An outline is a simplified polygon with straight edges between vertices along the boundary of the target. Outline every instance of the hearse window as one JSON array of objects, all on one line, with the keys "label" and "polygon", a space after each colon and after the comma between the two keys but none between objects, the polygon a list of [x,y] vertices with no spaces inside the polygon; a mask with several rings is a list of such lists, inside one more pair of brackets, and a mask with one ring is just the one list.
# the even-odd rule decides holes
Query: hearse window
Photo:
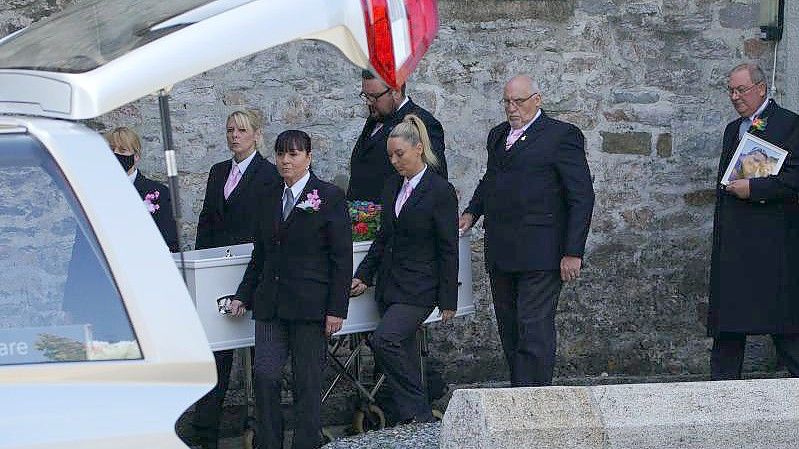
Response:
[{"label": "hearse window", "polygon": [[118,290],[83,212],[55,162],[39,142],[25,134],[0,134],[0,365],[101,360],[141,359],[141,352]]}]

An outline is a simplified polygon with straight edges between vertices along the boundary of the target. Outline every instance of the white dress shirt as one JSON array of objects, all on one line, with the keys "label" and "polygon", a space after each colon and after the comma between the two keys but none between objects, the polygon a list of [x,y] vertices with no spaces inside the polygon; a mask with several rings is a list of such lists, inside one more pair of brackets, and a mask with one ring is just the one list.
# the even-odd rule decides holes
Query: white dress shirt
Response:
[{"label": "white dress shirt", "polygon": [[237,167],[242,177],[256,154],[257,150],[255,150],[252,154],[240,162],[236,162],[236,160],[232,158],[232,166],[231,171]]},{"label": "white dress shirt", "polygon": [[[286,189],[290,189],[292,193],[294,200],[292,206],[296,205],[302,192],[307,184],[310,177],[310,171],[307,171],[303,177],[301,178],[290,187],[284,183],[284,189],[283,194],[284,202],[286,197],[285,192]],[[285,201],[283,204],[285,208]]]}]

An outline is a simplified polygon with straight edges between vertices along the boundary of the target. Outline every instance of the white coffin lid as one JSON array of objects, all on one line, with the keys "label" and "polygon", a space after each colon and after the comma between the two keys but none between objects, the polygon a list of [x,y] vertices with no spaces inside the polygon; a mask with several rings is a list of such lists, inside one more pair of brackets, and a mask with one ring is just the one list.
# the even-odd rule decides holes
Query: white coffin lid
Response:
[{"label": "white coffin lid", "polygon": [[72,119],[93,118],[203,72],[257,52],[297,39],[315,39],[330,42],[351,61],[362,68],[368,67],[368,48],[361,0],[88,0],[0,40],[0,112]]}]

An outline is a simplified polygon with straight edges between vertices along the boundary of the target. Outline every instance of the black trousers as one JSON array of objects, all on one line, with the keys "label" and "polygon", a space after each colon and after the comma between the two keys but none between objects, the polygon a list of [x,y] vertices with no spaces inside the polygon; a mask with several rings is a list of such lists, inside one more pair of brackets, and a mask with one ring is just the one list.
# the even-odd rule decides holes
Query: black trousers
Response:
[{"label": "black trousers", "polygon": [[[721,332],[714,340],[711,355],[711,375],[713,380],[735,380],[741,378],[746,340],[746,334]],[[771,334],[772,339],[779,357],[793,377],[799,377],[799,334]]]},{"label": "black trousers", "polygon": [[555,361],[556,345],[555,312],[562,284],[559,271],[504,272],[492,269],[490,277],[493,299],[499,334],[507,362],[510,369],[512,386],[542,386],[551,385]]},{"label": "black trousers", "polygon": [[385,374],[398,422],[414,419],[419,422],[429,422],[433,420],[432,411],[421,375],[421,362],[418,347],[417,330],[433,310],[433,306],[420,306],[404,304],[392,304],[387,306],[380,305],[381,320],[372,337],[371,346],[377,363]]},{"label": "black trousers", "polygon": [[235,350],[214,351],[218,380],[214,388],[196,403],[194,416],[192,424],[197,441],[203,448],[214,449],[218,448],[219,426],[223,403],[229,384],[230,376]]},{"label": "black trousers", "polygon": [[259,449],[281,449],[283,445],[283,432],[284,426],[280,403],[283,375],[283,368],[291,352],[294,392],[295,426],[293,444],[294,449],[314,449],[321,446],[321,387],[322,375],[326,357],[327,343],[322,322],[291,322],[276,320],[265,322],[255,320],[255,360],[254,364],[256,408],[258,427],[256,434]]}]

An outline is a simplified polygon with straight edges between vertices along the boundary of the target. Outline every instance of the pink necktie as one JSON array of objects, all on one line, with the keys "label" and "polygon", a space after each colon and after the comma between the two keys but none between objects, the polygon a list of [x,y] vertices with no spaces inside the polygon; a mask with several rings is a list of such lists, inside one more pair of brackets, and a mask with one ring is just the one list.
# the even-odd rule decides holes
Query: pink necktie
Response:
[{"label": "pink necktie", "polygon": [[226,200],[235,188],[241,178],[241,174],[240,170],[238,166],[234,164],[229,175],[227,180],[224,186],[224,196]]},{"label": "pink necktie", "polygon": [[505,147],[506,151],[510,149],[511,147],[518,139],[523,133],[524,132],[523,128],[518,128],[520,129],[515,129],[511,130],[511,131],[507,138]]},{"label": "pink necktie", "polygon": [[409,181],[405,180],[403,187],[399,195],[395,204],[395,216],[398,217],[404,204],[407,200],[413,190]]}]

